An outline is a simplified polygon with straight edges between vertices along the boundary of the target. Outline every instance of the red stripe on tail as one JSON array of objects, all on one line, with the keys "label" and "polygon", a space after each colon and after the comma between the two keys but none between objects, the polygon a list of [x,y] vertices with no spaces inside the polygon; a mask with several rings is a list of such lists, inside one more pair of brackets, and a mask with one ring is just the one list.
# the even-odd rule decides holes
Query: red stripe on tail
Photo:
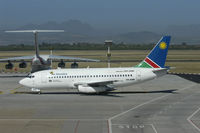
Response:
[{"label": "red stripe on tail", "polygon": [[152,61],[147,57],[146,59],[145,57],[145,62],[146,62],[154,68],[160,68],[160,66],[159,66],[155,63]]}]

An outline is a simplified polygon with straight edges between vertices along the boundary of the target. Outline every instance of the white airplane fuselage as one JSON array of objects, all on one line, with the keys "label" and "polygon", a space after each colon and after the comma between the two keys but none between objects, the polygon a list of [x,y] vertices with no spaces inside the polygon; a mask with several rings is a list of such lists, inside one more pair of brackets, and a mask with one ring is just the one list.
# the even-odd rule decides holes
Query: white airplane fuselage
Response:
[{"label": "white airplane fuselage", "polygon": [[[155,69],[151,68],[138,68],[130,67],[128,68],[93,68],[71,69],[61,69],[47,70],[34,73],[28,78],[26,78],[20,81],[20,84],[22,84],[26,86],[31,88],[44,89],[77,89],[81,92],[86,92],[90,93],[89,90],[84,90],[84,83],[88,84],[98,82],[96,83],[107,82],[112,81],[112,83],[108,85],[110,89],[124,86],[128,86],[134,84],[150,80],[163,75],[166,74],[166,70],[155,74],[154,70],[162,70],[162,68]],[[98,88],[98,89],[94,91],[101,92],[107,91],[108,87],[103,88],[101,85],[101,87],[97,86],[93,86],[93,88]],[[86,89],[90,89],[92,88],[88,88]],[[87,86],[86,84],[85,87]]]}]

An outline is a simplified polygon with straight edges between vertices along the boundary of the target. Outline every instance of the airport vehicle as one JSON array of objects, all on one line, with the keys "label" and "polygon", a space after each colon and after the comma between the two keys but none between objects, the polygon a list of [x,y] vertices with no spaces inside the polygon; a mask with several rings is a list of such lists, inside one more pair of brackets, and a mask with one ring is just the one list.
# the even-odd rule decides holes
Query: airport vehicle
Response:
[{"label": "airport vehicle", "polygon": [[118,87],[131,85],[137,83],[139,83],[159,77],[167,73],[168,67],[165,67],[165,63],[169,45],[171,37],[169,36],[163,36],[153,49],[143,61],[137,65],[133,67],[121,68],[92,68],[70,69],[57,69],[47,70],[36,72],[31,74],[27,77],[19,81],[19,83],[25,86],[32,88],[32,91],[39,91],[42,89],[53,89],[66,88],[78,89],[79,92],[84,93],[98,93],[110,91],[114,90]]},{"label": "airport vehicle", "polygon": [[30,32],[34,33],[35,43],[35,55],[27,56],[15,57],[3,59],[0,59],[0,62],[4,62],[6,61],[9,63],[5,65],[6,70],[7,69],[11,69],[15,66],[10,62],[13,61],[21,61],[20,65],[19,63],[19,68],[26,68],[27,66],[27,64],[25,60],[31,60],[31,64],[32,68],[31,73],[42,70],[50,69],[51,61],[54,60],[60,60],[59,64],[58,62],[58,67],[63,68],[65,67],[65,62],[62,60],[72,60],[74,63],[71,64],[72,69],[73,68],[77,68],[78,66],[77,61],[94,62],[100,61],[99,60],[83,58],[73,57],[64,56],[48,55],[40,55],[39,52],[39,46],[37,42],[37,37],[39,32],[65,32],[62,30],[21,30],[19,31],[7,31],[5,32],[14,33],[25,33]]}]

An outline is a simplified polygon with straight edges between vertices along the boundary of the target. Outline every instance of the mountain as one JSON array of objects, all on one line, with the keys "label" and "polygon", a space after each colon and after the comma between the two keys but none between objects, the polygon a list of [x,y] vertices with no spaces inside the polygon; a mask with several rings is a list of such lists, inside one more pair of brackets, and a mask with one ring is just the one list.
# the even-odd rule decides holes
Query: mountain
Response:
[{"label": "mountain", "polygon": [[54,29],[59,30],[65,30],[66,33],[77,34],[91,35],[95,33],[95,29],[90,25],[86,23],[84,23],[78,20],[68,20],[70,21],[61,22],[63,23],[58,23],[53,21],[49,21],[49,22],[37,25],[35,24],[31,24],[25,25],[17,29],[19,30],[23,29],[27,30],[34,29],[43,29],[50,30]]},{"label": "mountain", "polygon": [[[142,32],[132,32],[124,34],[114,35],[101,30],[98,30],[91,26],[90,24],[82,22],[78,20],[71,20],[60,23],[54,22],[55,21],[50,21],[46,23],[40,24],[28,24],[12,30],[29,30],[36,29],[57,30],[65,30],[65,32],[63,33],[39,33],[39,43],[45,42],[52,43],[57,43],[55,42],[64,43],[84,42],[95,43],[104,43],[104,40],[111,39],[115,42],[136,43],[150,43],[158,40],[161,36],[161,35],[151,32],[144,31]],[[33,44],[33,34],[29,33],[5,33],[3,29],[0,32],[0,45],[11,44]]]},{"label": "mountain", "polygon": [[138,44],[145,43],[153,43],[158,40],[162,37],[162,35],[155,33],[147,31],[143,31],[139,32],[131,32],[124,34],[117,35],[114,40],[119,42],[132,43],[134,42],[135,44],[140,43]]},{"label": "mountain", "polygon": [[29,24],[13,29],[0,29],[0,45],[15,44],[33,44],[33,34],[29,33],[6,33],[3,31],[8,30],[28,30],[39,29],[46,30],[65,30],[65,32],[61,33],[39,33],[39,43],[45,42],[50,43],[75,43],[79,42],[98,43],[104,43],[105,40],[113,40],[113,42],[117,43],[121,43],[121,42],[125,43],[134,44],[145,44],[154,43],[158,41],[162,35],[171,35],[172,37],[172,44],[181,44],[184,42],[188,44],[199,44],[200,42],[200,25],[184,25],[180,26],[174,25],[168,26],[164,32],[158,33],[148,31],[134,32],[123,33],[123,34],[118,33],[114,33],[103,30],[98,30],[94,27],[87,23],[77,20],[71,20],[60,23],[56,23],[58,22],[51,21],[41,24]]},{"label": "mountain", "polygon": [[[97,31],[90,25],[86,23],[84,23],[78,20],[70,20],[60,23],[50,21],[46,23],[40,24],[28,24],[15,29],[10,29],[13,30],[32,30],[36,29],[53,30],[65,30],[65,32],[63,33],[39,33],[39,42],[47,42],[52,43],[59,42],[63,43],[68,42],[68,43],[73,42],[85,42],[90,41],[92,37],[98,34],[98,31]],[[11,44],[17,44],[21,43],[28,44],[32,44],[33,42],[33,35],[30,33],[7,33],[3,32],[6,30],[0,30],[0,45]]]}]

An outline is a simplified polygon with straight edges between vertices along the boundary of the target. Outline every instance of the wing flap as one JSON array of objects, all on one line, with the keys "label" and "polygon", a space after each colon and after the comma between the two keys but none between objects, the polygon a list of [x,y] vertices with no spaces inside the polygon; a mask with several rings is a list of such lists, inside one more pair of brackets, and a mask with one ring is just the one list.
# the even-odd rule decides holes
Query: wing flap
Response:
[{"label": "wing flap", "polygon": [[106,86],[112,84],[115,82],[117,82],[117,80],[113,80],[111,81],[101,81],[97,82],[83,83],[85,82],[81,83],[83,82],[77,83],[73,84],[76,86],[80,85],[87,86],[95,87],[104,86]]}]

